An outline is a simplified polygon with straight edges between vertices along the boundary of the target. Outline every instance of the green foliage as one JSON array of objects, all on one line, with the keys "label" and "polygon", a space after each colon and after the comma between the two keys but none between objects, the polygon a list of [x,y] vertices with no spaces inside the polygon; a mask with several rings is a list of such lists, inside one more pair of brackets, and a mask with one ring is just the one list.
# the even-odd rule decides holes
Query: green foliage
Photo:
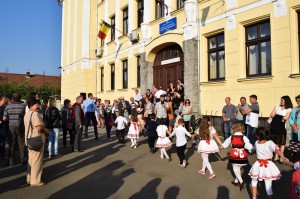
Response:
[{"label": "green foliage", "polygon": [[28,95],[32,92],[37,92],[41,98],[44,96],[52,96],[57,95],[55,96],[60,96],[61,92],[61,90],[50,85],[45,85],[39,88],[34,88],[29,86],[28,83],[29,82],[25,82],[19,85],[18,85],[14,83],[0,85],[0,92],[2,95],[7,97],[10,98],[12,97],[13,93],[17,92],[21,94],[22,98],[22,99],[26,99]]}]

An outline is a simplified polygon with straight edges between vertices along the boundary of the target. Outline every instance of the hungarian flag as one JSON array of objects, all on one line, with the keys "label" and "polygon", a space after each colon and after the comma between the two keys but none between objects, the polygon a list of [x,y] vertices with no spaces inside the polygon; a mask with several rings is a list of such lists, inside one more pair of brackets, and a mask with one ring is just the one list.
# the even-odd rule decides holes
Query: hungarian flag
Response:
[{"label": "hungarian flag", "polygon": [[101,40],[104,40],[106,37],[112,26],[104,21],[102,20],[103,23],[102,24],[99,31],[98,36]]}]

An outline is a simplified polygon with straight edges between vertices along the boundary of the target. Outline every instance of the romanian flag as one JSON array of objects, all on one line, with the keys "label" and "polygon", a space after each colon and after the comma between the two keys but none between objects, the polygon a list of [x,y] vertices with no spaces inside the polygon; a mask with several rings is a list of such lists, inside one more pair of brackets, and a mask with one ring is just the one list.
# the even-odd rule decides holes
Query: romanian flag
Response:
[{"label": "romanian flag", "polygon": [[102,24],[99,31],[98,36],[101,40],[104,40],[106,37],[112,26],[104,21],[102,20],[103,23]]}]

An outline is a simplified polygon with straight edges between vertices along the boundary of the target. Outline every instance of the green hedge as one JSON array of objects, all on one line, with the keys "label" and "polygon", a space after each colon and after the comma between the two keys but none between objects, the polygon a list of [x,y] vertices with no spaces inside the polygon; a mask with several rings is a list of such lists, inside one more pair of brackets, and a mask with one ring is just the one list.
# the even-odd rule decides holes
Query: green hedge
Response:
[{"label": "green hedge", "polygon": [[32,92],[36,92],[39,94],[40,98],[43,98],[43,96],[60,96],[61,94],[61,90],[50,85],[45,85],[39,88],[35,88],[31,87],[26,83],[21,83],[23,84],[18,85],[14,83],[9,83],[11,84],[5,84],[0,86],[0,92],[2,95],[7,97],[10,98],[12,97],[13,93],[17,92],[21,94],[22,98],[22,99],[26,99],[28,95]]}]

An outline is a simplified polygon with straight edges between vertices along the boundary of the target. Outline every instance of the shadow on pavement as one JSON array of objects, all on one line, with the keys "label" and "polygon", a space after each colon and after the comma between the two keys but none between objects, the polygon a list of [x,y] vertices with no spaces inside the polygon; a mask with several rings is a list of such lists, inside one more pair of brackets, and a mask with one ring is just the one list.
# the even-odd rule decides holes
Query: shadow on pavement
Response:
[{"label": "shadow on pavement", "polygon": [[154,199],[158,198],[157,188],[162,181],[161,178],[155,178],[148,183],[137,193],[131,196],[130,199],[134,199],[149,198]]},{"label": "shadow on pavement", "polygon": [[[121,145],[115,142],[113,142],[105,146],[89,152],[87,154],[86,152],[82,153],[76,153],[79,155],[74,158],[67,160],[65,160],[47,167],[43,169],[42,181],[46,183],[50,183],[50,182],[60,178],[71,173],[77,174],[76,171],[89,165],[95,163],[99,162],[108,156],[112,155],[120,150],[120,149],[126,145]],[[0,184],[1,189],[0,190],[0,194],[3,193],[25,187],[26,186],[26,180],[25,175],[26,167],[22,167],[18,166],[18,167],[10,169],[3,175],[1,171],[1,176],[6,177],[12,176],[24,172],[24,176],[15,179],[4,183]],[[86,143],[93,142],[97,142],[94,140],[85,141]],[[95,143],[94,145],[89,147],[95,147]]]},{"label": "shadow on pavement", "polygon": [[229,199],[229,189],[225,186],[219,186],[217,192],[217,198],[215,199]]},{"label": "shadow on pavement", "polygon": [[126,165],[121,161],[114,161],[108,165],[96,171],[85,177],[81,180],[53,194],[49,197],[50,199],[71,198],[107,198],[118,191],[118,190],[124,183],[126,177],[135,172],[133,168],[125,170],[121,173],[115,172],[119,169]]},{"label": "shadow on pavement", "polygon": [[176,199],[179,194],[179,192],[180,188],[176,186],[173,186],[169,188],[168,189],[165,193],[164,195],[164,199]]}]

